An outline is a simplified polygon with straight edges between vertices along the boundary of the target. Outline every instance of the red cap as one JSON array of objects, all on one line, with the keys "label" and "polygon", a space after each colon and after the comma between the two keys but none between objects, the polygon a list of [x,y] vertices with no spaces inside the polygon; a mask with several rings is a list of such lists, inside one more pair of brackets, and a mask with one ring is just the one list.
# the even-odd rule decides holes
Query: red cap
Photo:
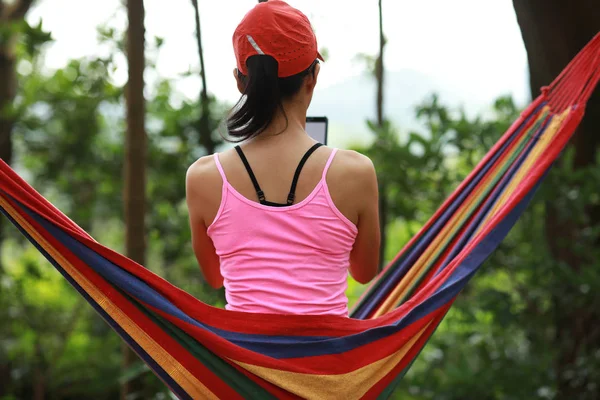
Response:
[{"label": "red cap", "polygon": [[287,77],[297,74],[307,69],[317,58],[323,60],[318,51],[316,38],[308,19],[303,13],[280,0],[272,0],[255,5],[253,9],[246,14],[236,29],[233,36],[233,43],[238,69],[242,74],[247,75],[246,61],[251,55],[264,54],[274,57],[278,63],[278,77]]}]

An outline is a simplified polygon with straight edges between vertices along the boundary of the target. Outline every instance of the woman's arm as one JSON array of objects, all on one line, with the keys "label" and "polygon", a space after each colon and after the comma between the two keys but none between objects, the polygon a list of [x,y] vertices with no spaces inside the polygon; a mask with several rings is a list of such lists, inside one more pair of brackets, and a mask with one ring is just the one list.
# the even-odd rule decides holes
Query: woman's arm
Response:
[{"label": "woman's arm", "polygon": [[219,259],[212,241],[207,234],[207,228],[214,217],[208,219],[207,211],[213,210],[215,201],[214,197],[218,192],[217,210],[221,192],[220,187],[214,184],[222,181],[212,157],[203,157],[189,168],[186,175],[186,200],[188,208],[193,250],[206,280],[213,288],[217,289],[223,286],[223,278],[220,271]]},{"label": "woman's arm", "polygon": [[358,232],[353,249],[350,255],[350,273],[353,278],[360,283],[366,283],[373,279],[377,274],[379,264],[380,232],[377,176],[371,160],[366,157],[361,156],[357,163],[354,173],[354,178],[355,194],[358,206],[358,222],[357,224]]},{"label": "woman's arm", "polygon": [[327,174],[327,182],[330,193],[337,208],[353,223],[357,226],[358,233],[350,257],[350,274],[357,281],[364,284],[368,282],[376,276],[378,270],[380,241],[379,218],[378,191],[377,177],[372,161],[367,157],[355,151],[339,150]]}]

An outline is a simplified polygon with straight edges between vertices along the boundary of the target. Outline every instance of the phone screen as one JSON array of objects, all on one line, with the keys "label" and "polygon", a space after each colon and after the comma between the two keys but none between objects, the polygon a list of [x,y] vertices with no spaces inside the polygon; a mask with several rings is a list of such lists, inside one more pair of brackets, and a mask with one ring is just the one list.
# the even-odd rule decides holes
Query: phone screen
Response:
[{"label": "phone screen", "polygon": [[327,144],[327,139],[328,121],[327,117],[307,117],[306,124],[306,131],[312,138],[321,143],[325,145]]}]

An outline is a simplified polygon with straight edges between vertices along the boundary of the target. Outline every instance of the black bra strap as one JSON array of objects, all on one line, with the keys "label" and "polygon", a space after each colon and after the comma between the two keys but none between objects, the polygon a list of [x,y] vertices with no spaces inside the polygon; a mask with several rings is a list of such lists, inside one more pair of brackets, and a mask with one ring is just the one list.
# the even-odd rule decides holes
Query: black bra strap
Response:
[{"label": "black bra strap", "polygon": [[295,192],[298,180],[302,169],[304,165],[313,152],[323,145],[320,143],[316,143],[305,153],[296,169],[287,199],[287,204],[282,204],[267,202],[264,193],[261,189],[248,161],[239,145],[234,147],[249,175],[258,197],[260,203],[271,206],[288,206],[293,204],[295,197]]},{"label": "black bra strap", "polygon": [[264,193],[261,189],[255,176],[245,156],[239,145],[235,147],[235,151],[236,150],[246,169],[249,175],[256,192],[258,196],[259,202],[262,203],[265,201],[265,197]]},{"label": "black bra strap", "polygon": [[316,143],[305,153],[296,169],[288,196],[287,201],[287,205],[292,205],[295,199],[295,192],[298,180],[302,169],[305,163],[315,150],[316,150],[323,145],[320,143]]}]

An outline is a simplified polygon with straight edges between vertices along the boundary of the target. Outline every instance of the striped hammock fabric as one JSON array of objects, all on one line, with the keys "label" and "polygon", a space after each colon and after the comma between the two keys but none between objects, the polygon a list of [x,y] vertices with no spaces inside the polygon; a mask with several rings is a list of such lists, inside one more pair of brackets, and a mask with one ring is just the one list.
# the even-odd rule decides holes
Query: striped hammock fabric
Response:
[{"label": "striped hammock fabric", "polygon": [[596,35],[563,72],[526,110],[421,230],[370,286],[352,313],[352,317],[247,314],[219,309],[206,305],[129,259],[101,245],[41,196],[4,163],[0,162],[0,206],[2,211],[180,399],[212,399],[327,399],[388,398],[445,315],[460,291],[507,234],[524,210],[542,179],[565,146],[583,117],[586,102],[600,79],[600,35]]}]

